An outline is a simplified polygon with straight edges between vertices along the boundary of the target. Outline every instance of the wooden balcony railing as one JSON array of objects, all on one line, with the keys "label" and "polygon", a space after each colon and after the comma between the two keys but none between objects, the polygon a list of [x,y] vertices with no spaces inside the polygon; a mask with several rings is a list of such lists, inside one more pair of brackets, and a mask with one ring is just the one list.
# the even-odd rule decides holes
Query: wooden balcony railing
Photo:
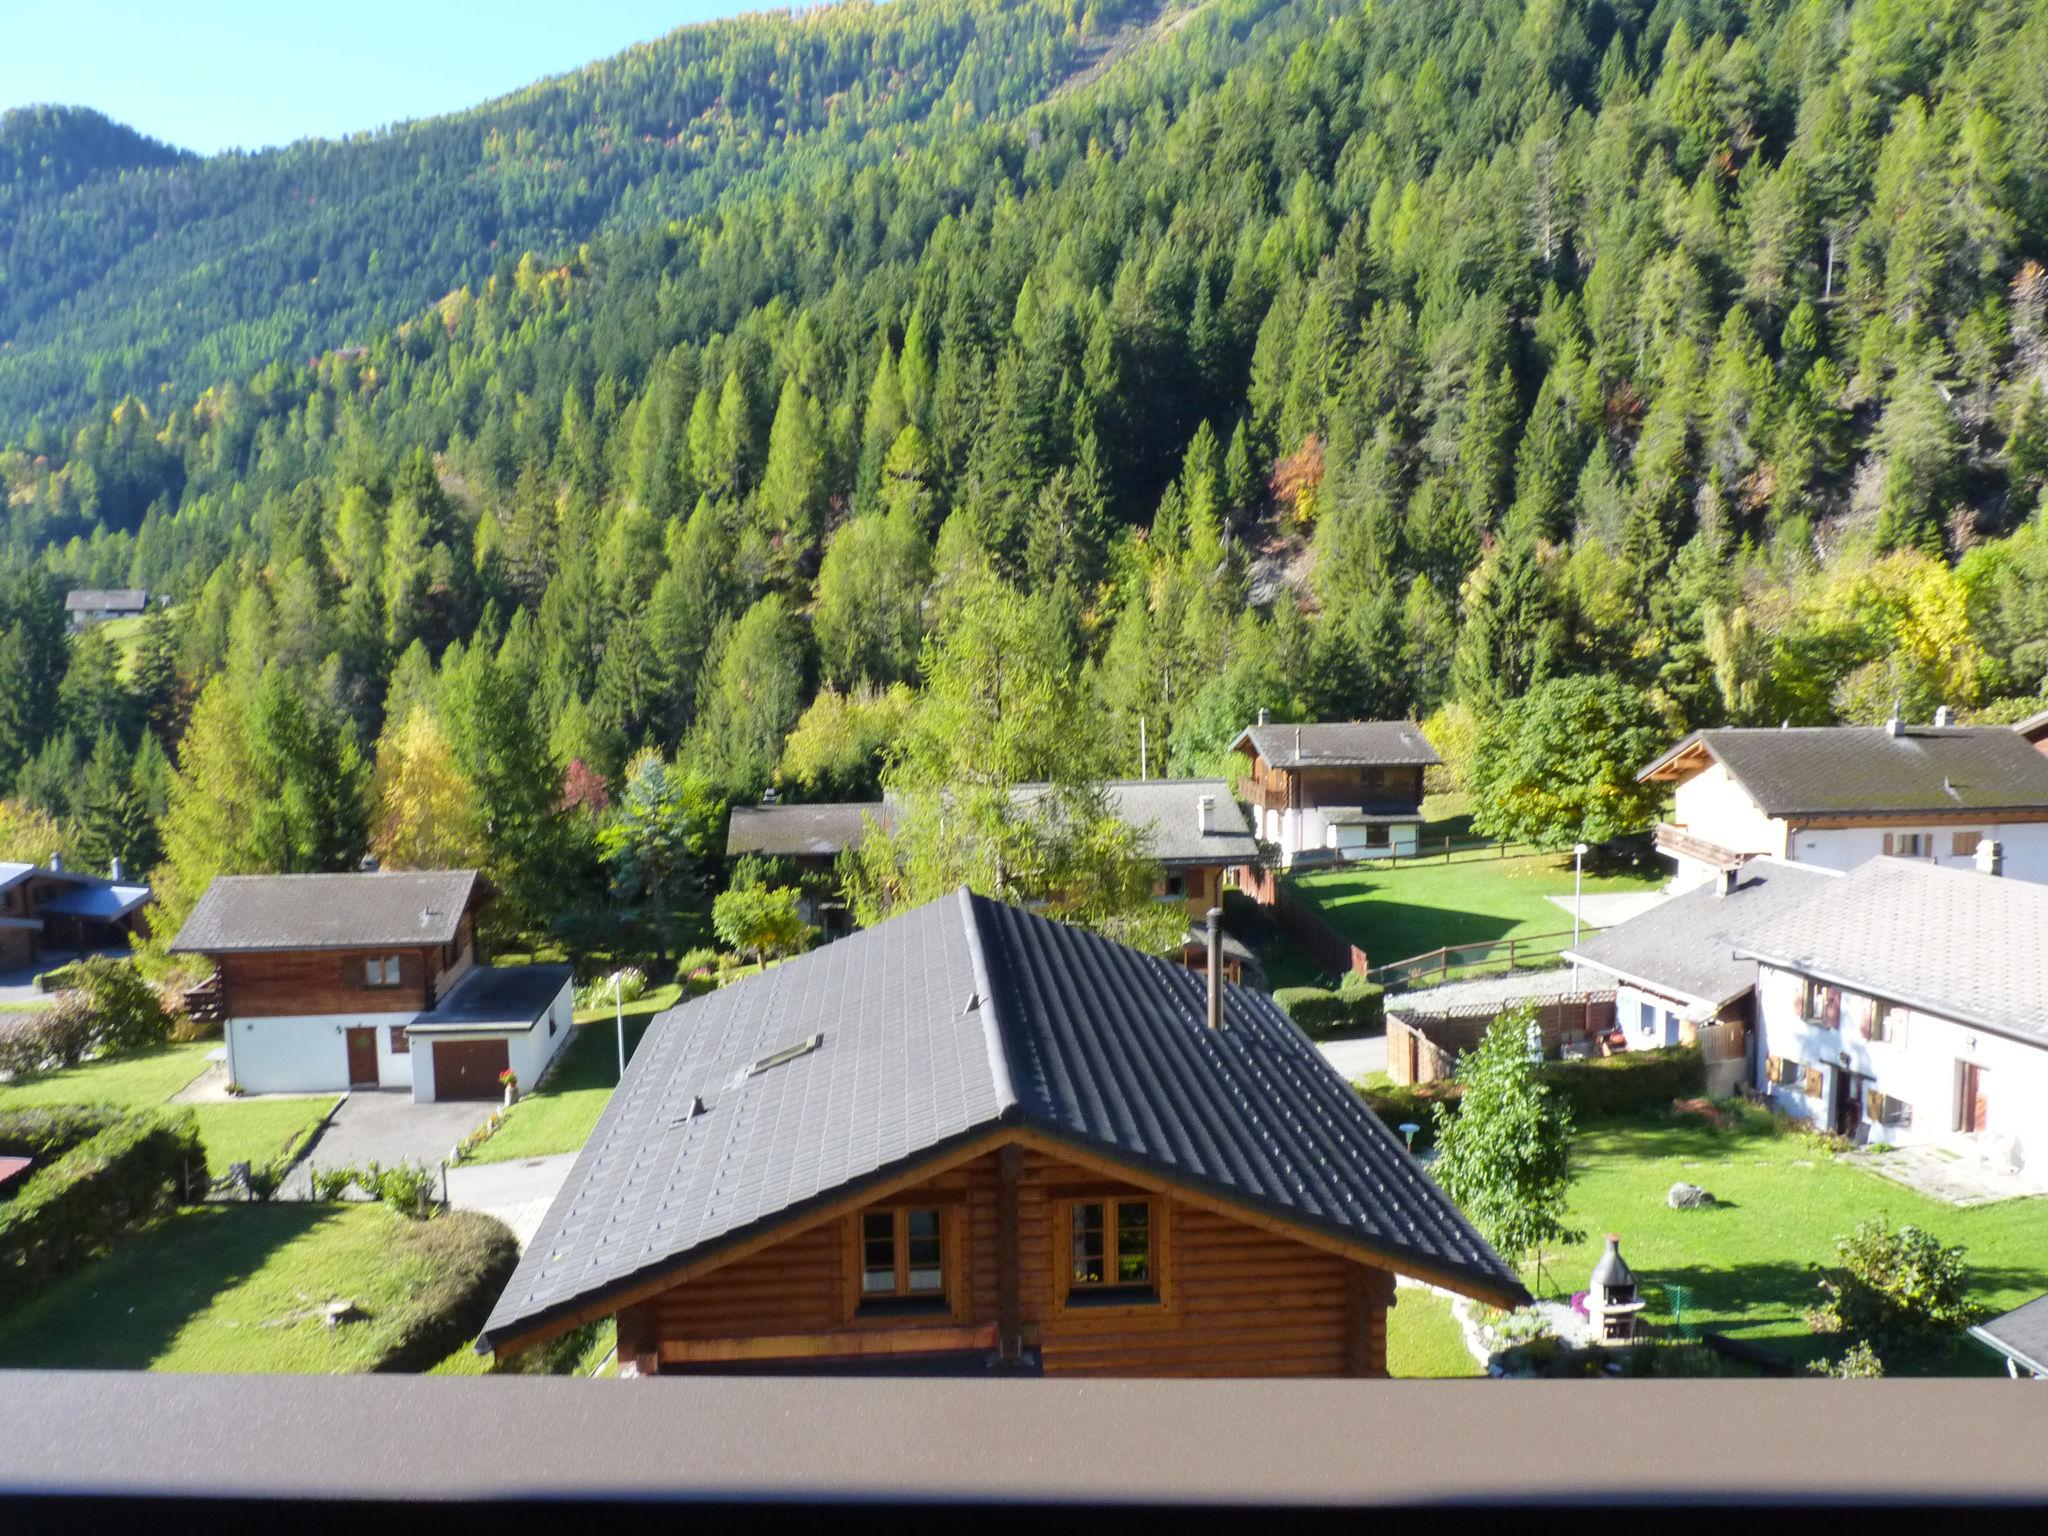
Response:
[{"label": "wooden balcony railing", "polygon": [[1689,858],[1716,868],[1739,868],[1750,855],[1731,850],[1673,824],[1658,824],[1655,833],[1655,846],[1659,852],[1675,857]]},{"label": "wooden balcony railing", "polygon": [[224,1021],[226,1014],[225,991],[218,974],[184,992],[184,1003],[188,1018],[197,1023],[218,1023]]}]

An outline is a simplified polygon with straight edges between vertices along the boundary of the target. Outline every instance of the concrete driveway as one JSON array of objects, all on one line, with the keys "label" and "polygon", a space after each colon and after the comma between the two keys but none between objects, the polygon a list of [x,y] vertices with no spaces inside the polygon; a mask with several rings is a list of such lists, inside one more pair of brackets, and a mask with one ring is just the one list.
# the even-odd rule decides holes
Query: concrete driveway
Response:
[{"label": "concrete driveway", "polygon": [[1385,1034],[1318,1043],[1318,1050],[1348,1081],[1355,1082],[1370,1074],[1386,1070],[1387,1044]]},{"label": "concrete driveway", "polygon": [[475,1164],[449,1168],[446,1179],[451,1207],[478,1211],[502,1220],[515,1234],[522,1250],[530,1243],[542,1219],[575,1162],[577,1154],[573,1153],[507,1162]]},{"label": "concrete driveway", "polygon": [[342,1103],[307,1155],[289,1171],[279,1193],[285,1199],[311,1198],[311,1169],[378,1162],[388,1167],[408,1161],[434,1168],[450,1156],[457,1143],[488,1117],[496,1106],[487,1100],[415,1104],[409,1090],[356,1090]]}]

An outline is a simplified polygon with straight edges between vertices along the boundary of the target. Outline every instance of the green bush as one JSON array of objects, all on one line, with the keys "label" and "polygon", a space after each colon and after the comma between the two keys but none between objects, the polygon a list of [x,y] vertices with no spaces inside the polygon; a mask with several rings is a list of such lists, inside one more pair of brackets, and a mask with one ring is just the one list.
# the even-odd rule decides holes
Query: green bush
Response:
[{"label": "green bush", "polygon": [[373,1160],[361,1166],[334,1166],[311,1171],[309,1178],[314,1199],[324,1201],[341,1201],[351,1187],[407,1216],[419,1217],[431,1214],[433,1194],[440,1178],[438,1169],[415,1163],[401,1163],[387,1167]]},{"label": "green bush", "polygon": [[42,1161],[57,1158],[97,1135],[122,1118],[120,1111],[104,1107],[59,1105],[0,1113],[0,1155],[23,1156]]},{"label": "green bush", "polygon": [[169,1039],[172,1020],[158,996],[131,961],[94,954],[71,964],[67,987],[83,996],[95,1049],[112,1055],[160,1046]]},{"label": "green bush", "polygon": [[423,1261],[430,1278],[409,1298],[391,1324],[390,1345],[370,1369],[382,1373],[423,1372],[477,1336],[518,1261],[518,1244],[510,1229],[494,1218],[476,1212],[458,1211],[405,1227],[405,1256]]},{"label": "green bush", "polygon": [[1677,1099],[1699,1096],[1705,1089],[1704,1059],[1695,1047],[1673,1047],[1649,1051],[1628,1050],[1611,1056],[1547,1063],[1541,1077],[1581,1121],[1668,1107]]},{"label": "green bush", "polygon": [[181,1203],[201,1197],[206,1187],[206,1158],[195,1118],[189,1112],[128,1116],[79,1144],[32,1177],[13,1202],[0,1207],[0,1306],[13,1305],[70,1269],[103,1252],[120,1237]]},{"label": "green bush", "polygon": [[1454,1113],[1462,1098],[1462,1088],[1454,1081],[1446,1080],[1417,1087],[1394,1085],[1363,1090],[1364,1101],[1385,1125],[1399,1135],[1399,1127],[1405,1123],[1419,1125],[1413,1148],[1419,1153],[1434,1144],[1436,1132],[1435,1106],[1442,1105]]},{"label": "green bush", "polygon": [[1837,1240],[1838,1267],[1824,1273],[1818,1284],[1825,1298],[1812,1319],[1817,1332],[1847,1332],[1866,1340],[1907,1339],[1962,1329],[1979,1319],[1982,1310],[1968,1299],[1968,1278],[1964,1250],[1960,1245],[1944,1246],[1933,1234],[1908,1223],[1894,1229],[1884,1217],[1877,1217],[1859,1224],[1854,1233]]},{"label": "green bush", "polygon": [[1276,989],[1272,995],[1275,1004],[1312,1038],[1326,1038],[1333,1035],[1375,1031],[1384,1027],[1383,989],[1360,978],[1347,977],[1339,989],[1305,986]]}]

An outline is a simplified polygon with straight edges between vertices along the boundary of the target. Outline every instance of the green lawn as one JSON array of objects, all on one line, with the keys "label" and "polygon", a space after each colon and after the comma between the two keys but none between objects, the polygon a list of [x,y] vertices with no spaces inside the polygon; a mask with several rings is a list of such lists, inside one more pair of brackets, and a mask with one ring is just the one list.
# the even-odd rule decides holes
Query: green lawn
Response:
[{"label": "green lawn", "polygon": [[[1688,1119],[1602,1124],[1581,1132],[1575,1147],[1570,1222],[1588,1237],[1547,1260],[1544,1293],[1566,1295],[1584,1286],[1604,1232],[1620,1234],[1624,1255],[1644,1282],[1653,1322],[1670,1322],[1671,1287],[1686,1289],[1686,1321],[1783,1350],[1800,1362],[1839,1355],[1845,1342],[1809,1333],[1803,1314],[1819,1299],[1810,1265],[1832,1263],[1835,1239],[1875,1214],[1915,1224],[1967,1249],[1975,1298],[1997,1313],[2048,1291],[2048,1198],[1961,1209],[1930,1200],[1830,1155],[1822,1146],[1794,1133],[1775,1133],[1762,1113],[1750,1112],[1722,1131]],[[1946,1356],[1926,1366],[1944,1373],[1989,1374],[2001,1367],[1989,1352],[1961,1339]],[[1669,1187],[1682,1179],[1710,1190],[1721,1204],[1699,1211],[1671,1211],[1664,1202]]]},{"label": "green lawn", "polygon": [[1467,1348],[1449,1298],[1423,1288],[1403,1286],[1398,1291],[1395,1305],[1388,1317],[1388,1367],[1390,1375],[1397,1378],[1477,1377],[1484,1372]]},{"label": "green lawn", "polygon": [[[587,1139],[617,1083],[619,1068],[614,1009],[578,1010],[575,1035],[543,1085],[531,1093],[523,1093],[498,1130],[469,1155],[473,1162],[505,1161],[577,1151]],[[653,1018],[679,1001],[680,989],[672,984],[655,990],[624,1009],[626,1050],[629,1060]]]},{"label": "green lawn", "polygon": [[[50,1073],[23,1084],[0,1084],[0,1111],[55,1105],[104,1105],[124,1109],[159,1108],[205,1070],[207,1053],[218,1048],[218,1042],[204,1041],[165,1047],[111,1061]],[[302,1139],[337,1101],[332,1097],[308,1099],[253,1099],[246,1102],[192,1105],[208,1155],[209,1173],[221,1177],[232,1162],[268,1163]]]},{"label": "green lawn", "polygon": [[[380,1357],[402,1306],[432,1278],[433,1265],[414,1245],[425,1224],[407,1222],[382,1206],[363,1204],[238,1204],[195,1207],[177,1213],[0,1319],[0,1365],[173,1371],[338,1373],[360,1370]],[[324,1324],[325,1303],[349,1298],[370,1315],[367,1320],[333,1330]]]},{"label": "green lawn", "polygon": [[[1502,940],[1509,937],[1564,932],[1571,928],[1570,914],[1548,898],[1571,894],[1575,884],[1569,854],[1376,867],[1363,866],[1296,877],[1294,885],[1335,928],[1366,951],[1375,965],[1390,963],[1446,946]],[[1662,875],[1588,875],[1583,883],[1586,893],[1655,891],[1664,883]]]}]

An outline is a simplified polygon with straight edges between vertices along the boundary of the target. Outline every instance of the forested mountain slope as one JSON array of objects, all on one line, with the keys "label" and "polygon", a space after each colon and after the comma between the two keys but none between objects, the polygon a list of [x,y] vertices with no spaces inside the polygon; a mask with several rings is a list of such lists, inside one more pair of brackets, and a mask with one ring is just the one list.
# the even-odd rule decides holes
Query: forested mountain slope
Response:
[{"label": "forested mountain slope", "polygon": [[[325,867],[443,826],[433,856],[481,858],[530,922],[572,900],[658,917],[695,899],[722,803],[777,783],[792,796],[1135,771],[1143,733],[1151,770],[1207,768],[1260,706],[1282,718],[1420,715],[1459,764],[1589,774],[1571,793],[1532,787],[1529,802],[1639,816],[1628,755],[1700,723],[1926,717],[1938,702],[2008,718],[2041,705],[2048,649],[2048,7],[2019,1],[1215,0],[1051,101],[809,147],[688,214],[490,258],[487,274],[341,352],[52,416],[0,459],[18,571],[0,589],[0,771],[60,835],[160,852],[174,894],[222,867]],[[52,638],[57,590],[67,584],[139,584],[178,598],[124,681],[101,646]],[[933,833],[866,877],[875,901],[1002,867]],[[1298,572],[1263,609],[1250,604],[1252,568]],[[926,27],[924,0],[897,0],[901,28]],[[756,22],[778,46],[814,21]],[[130,821],[93,808],[125,784]],[[1102,24],[1080,16],[1070,63]]]},{"label": "forested mountain slope", "polygon": [[[59,146],[57,165],[41,170],[33,143],[15,153],[13,113],[0,139],[0,435],[19,434],[34,414],[171,386],[181,391],[347,343],[529,251],[561,254],[605,227],[648,225],[700,210],[734,184],[780,170],[790,154],[816,148],[845,165],[891,154],[907,137],[1014,112],[1045,95],[1088,49],[1080,9],[1036,0],[920,0],[908,6],[857,3],[691,28],[464,113],[407,123],[387,132],[197,159],[139,140],[123,154],[120,129],[87,112],[36,125],[36,136]],[[1115,28],[1130,0],[1100,0],[1085,13],[1089,28]],[[308,60],[309,89],[343,88]]]}]

